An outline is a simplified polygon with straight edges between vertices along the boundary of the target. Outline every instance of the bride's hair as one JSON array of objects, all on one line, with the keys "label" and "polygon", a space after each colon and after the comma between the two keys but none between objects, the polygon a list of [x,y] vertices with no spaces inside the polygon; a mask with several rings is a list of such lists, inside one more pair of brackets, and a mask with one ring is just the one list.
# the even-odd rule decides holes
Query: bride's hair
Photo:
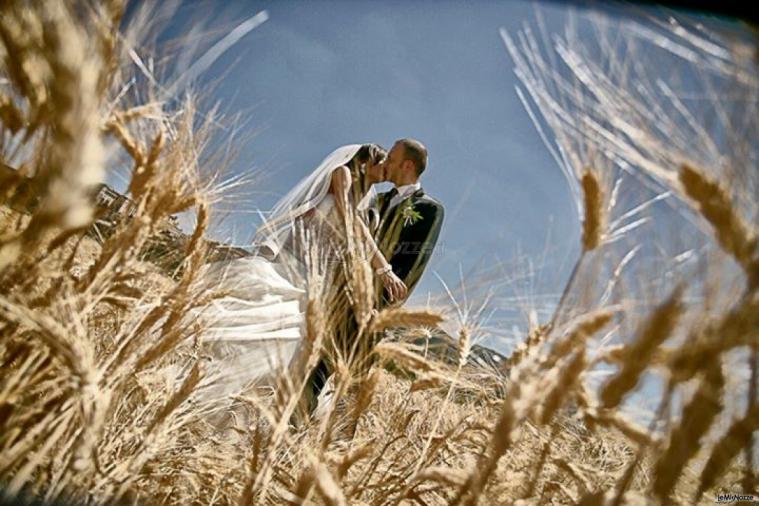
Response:
[{"label": "bride's hair", "polygon": [[359,149],[349,163],[349,165],[352,165],[357,168],[361,167],[370,161],[376,164],[387,158],[387,151],[378,144],[364,144]]},{"label": "bride's hair", "polygon": [[387,151],[379,145],[373,144],[364,144],[347,164],[354,178],[358,183],[358,188],[363,195],[368,189],[366,182],[366,175],[365,168],[368,163],[376,164],[382,162],[387,156]]}]

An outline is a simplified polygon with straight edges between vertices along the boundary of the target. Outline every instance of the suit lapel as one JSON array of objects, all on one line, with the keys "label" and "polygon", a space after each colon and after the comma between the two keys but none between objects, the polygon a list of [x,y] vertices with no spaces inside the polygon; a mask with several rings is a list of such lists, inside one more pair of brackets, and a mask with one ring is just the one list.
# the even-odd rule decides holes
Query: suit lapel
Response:
[{"label": "suit lapel", "polygon": [[399,238],[397,236],[401,231],[403,226],[400,222],[399,212],[404,208],[406,203],[411,199],[415,201],[424,195],[424,190],[420,188],[405,198],[390,210],[389,205],[391,199],[387,199],[387,194],[383,194],[383,200],[380,208],[382,212],[380,216],[380,224],[378,228],[378,244],[381,244],[381,251],[386,252],[391,251],[394,244]]},{"label": "suit lapel", "polygon": [[407,202],[412,199],[416,202],[416,199],[421,198],[424,194],[423,189],[420,188],[413,193],[404,198],[394,207],[390,211],[388,214],[390,214],[390,218],[394,218],[400,210],[401,211],[405,207]]},{"label": "suit lapel", "polygon": [[386,193],[381,194],[381,198],[379,204],[379,208],[378,206],[381,220],[386,215],[391,198],[389,198],[389,192],[384,192]]},{"label": "suit lapel", "polygon": [[[419,188],[419,189],[412,193],[409,197],[410,198],[418,198],[424,195],[424,191],[423,188]],[[406,200],[405,198],[404,201]]]},{"label": "suit lapel", "polygon": [[[422,188],[421,188],[410,194],[401,200],[392,210],[393,213],[397,212],[397,210],[403,207],[404,203],[411,199],[416,199],[421,197],[425,194]],[[389,205],[391,199],[387,201],[386,205],[389,206]]]}]

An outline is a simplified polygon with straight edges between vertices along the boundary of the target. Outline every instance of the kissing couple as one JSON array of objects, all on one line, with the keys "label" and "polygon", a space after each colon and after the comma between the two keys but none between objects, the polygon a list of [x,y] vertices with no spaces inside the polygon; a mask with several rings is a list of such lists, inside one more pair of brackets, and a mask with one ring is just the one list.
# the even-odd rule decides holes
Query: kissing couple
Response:
[{"label": "kissing couple", "polygon": [[[427,148],[417,140],[407,138],[396,141],[389,153],[377,144],[344,145],[331,153],[309,174],[299,182],[276,204],[254,238],[254,255],[211,264],[205,280],[224,295],[213,300],[202,312],[207,325],[202,336],[219,376],[213,387],[214,397],[243,391],[276,372],[303,366],[306,354],[319,353],[316,365],[309,369],[300,404],[303,414],[312,415],[329,376],[339,360],[363,374],[369,369],[374,339],[364,337],[367,304],[372,311],[404,303],[420,279],[439,236],[444,216],[444,206],[424,192],[420,180],[427,167]],[[378,194],[373,185],[386,182],[394,184],[391,190]],[[313,350],[313,333],[322,334],[320,350]],[[309,318],[307,312],[319,310],[319,318]],[[363,310],[357,309],[359,299],[365,301]],[[371,273],[371,280],[359,272]],[[312,328],[318,319],[318,329]]]}]

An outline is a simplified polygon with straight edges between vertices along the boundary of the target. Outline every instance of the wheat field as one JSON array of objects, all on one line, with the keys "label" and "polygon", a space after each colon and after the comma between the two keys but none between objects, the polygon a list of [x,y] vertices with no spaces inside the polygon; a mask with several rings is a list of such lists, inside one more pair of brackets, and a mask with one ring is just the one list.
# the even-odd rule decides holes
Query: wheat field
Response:
[{"label": "wheat field", "polygon": [[[757,494],[755,434],[759,427],[759,259],[757,146],[759,142],[759,80],[755,46],[678,25],[623,31],[624,51],[613,42],[614,26],[597,21],[599,47],[587,48],[570,30],[549,46],[530,30],[501,34],[522,85],[518,92],[574,192],[582,225],[580,259],[549,320],[535,321],[500,368],[474,365],[470,352],[480,333],[476,311],[456,302],[433,307],[373,310],[374,280],[364,253],[350,248],[348,285],[360,339],[383,336],[373,351],[373,367],[366,373],[349,357],[337,357],[334,401],[323,416],[292,426],[304,383],[331,335],[334,287],[313,281],[308,294],[308,350],[294,373],[273,377],[276,389],[251,388],[233,397],[214,398],[203,395],[219,378],[201,338],[204,324],[192,313],[220,294],[202,283],[209,256],[206,236],[229,152],[212,141],[224,119],[195,92],[167,98],[158,73],[140,57],[152,22],[148,6],[123,26],[124,2],[3,2],[0,20],[0,161],[19,170],[1,173],[0,198],[9,202],[29,176],[34,178],[34,205],[27,211],[0,206],[0,489],[8,504],[36,500],[48,504],[668,504],[713,503],[718,493]],[[649,43],[699,68],[724,139],[718,140],[664,84],[653,94],[655,80],[619,55]],[[136,214],[99,242],[89,233],[96,213],[90,188],[102,181],[112,162],[127,168]],[[631,276],[626,271],[636,255],[646,255],[648,235],[632,236],[648,219],[645,212],[665,200],[675,227],[691,226],[700,232],[698,246],[643,263]],[[178,213],[193,213],[195,226],[172,268],[151,261],[143,254],[168,218]],[[416,344],[448,320],[459,326],[450,343],[456,355],[445,361]],[[633,398],[649,376],[660,378],[662,388],[646,391],[656,407],[649,417],[635,416]],[[324,281],[329,275],[315,267],[311,275]],[[625,191],[637,184],[651,193]]]}]

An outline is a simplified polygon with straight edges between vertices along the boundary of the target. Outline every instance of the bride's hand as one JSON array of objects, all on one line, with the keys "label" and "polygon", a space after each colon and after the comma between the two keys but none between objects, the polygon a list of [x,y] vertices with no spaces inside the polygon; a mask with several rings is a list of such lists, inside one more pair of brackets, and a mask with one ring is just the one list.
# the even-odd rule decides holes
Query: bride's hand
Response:
[{"label": "bride's hand", "polygon": [[382,279],[384,286],[390,297],[390,302],[394,302],[405,298],[408,291],[406,286],[394,272],[390,271],[382,275]]}]

